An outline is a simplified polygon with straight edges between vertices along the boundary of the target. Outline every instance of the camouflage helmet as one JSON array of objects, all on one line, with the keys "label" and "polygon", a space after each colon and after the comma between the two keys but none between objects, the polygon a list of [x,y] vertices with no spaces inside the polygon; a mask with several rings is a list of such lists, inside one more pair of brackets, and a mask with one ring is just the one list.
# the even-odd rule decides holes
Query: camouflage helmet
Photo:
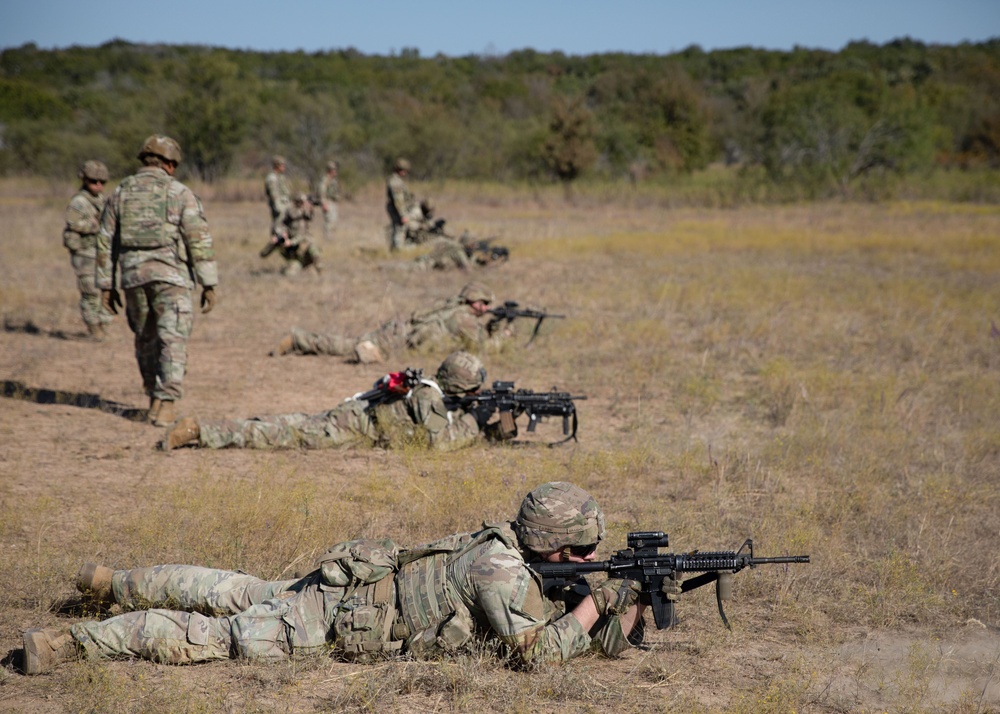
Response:
[{"label": "camouflage helmet", "polygon": [[423,199],[420,203],[420,207],[423,214],[428,217],[432,216],[434,212],[434,205],[431,199]]},{"label": "camouflage helmet", "polygon": [[179,145],[173,138],[163,135],[151,135],[144,142],[137,157],[141,160],[148,155],[153,155],[158,156],[165,160],[180,164],[182,157],[181,149]]},{"label": "camouflage helmet", "polygon": [[495,296],[490,288],[484,284],[479,282],[473,282],[464,286],[460,292],[458,297],[462,299],[467,303],[471,303],[481,301],[487,304],[491,303],[495,301]]},{"label": "camouflage helmet", "polygon": [[276,167],[280,165],[287,164],[284,156],[276,154],[272,156],[272,165]]},{"label": "camouflage helmet", "polygon": [[440,366],[436,374],[436,380],[443,391],[448,394],[454,394],[473,391],[479,388],[484,382],[486,378],[486,371],[480,359],[471,353],[463,351],[457,351],[447,356]]},{"label": "camouflage helmet", "polygon": [[107,167],[103,162],[95,160],[87,160],[81,167],[78,173],[79,178],[83,179],[100,180],[105,182],[109,180],[109,173]]},{"label": "camouflage helmet", "polygon": [[339,169],[338,162],[334,160],[327,161],[326,167],[327,171],[335,170]]},{"label": "camouflage helmet", "polygon": [[305,193],[297,193],[294,198],[294,202],[297,204],[304,204],[308,199],[308,195]]},{"label": "camouflage helmet", "polygon": [[544,555],[558,551],[567,546],[592,545],[601,541],[605,534],[605,519],[602,511],[594,499],[581,488],[566,482],[548,482],[534,489],[523,499],[515,524],[515,529],[523,546],[537,553]]},{"label": "camouflage helmet", "polygon": [[399,171],[403,170],[410,171],[411,167],[410,163],[407,159],[400,157],[395,162],[394,166],[394,170]]}]

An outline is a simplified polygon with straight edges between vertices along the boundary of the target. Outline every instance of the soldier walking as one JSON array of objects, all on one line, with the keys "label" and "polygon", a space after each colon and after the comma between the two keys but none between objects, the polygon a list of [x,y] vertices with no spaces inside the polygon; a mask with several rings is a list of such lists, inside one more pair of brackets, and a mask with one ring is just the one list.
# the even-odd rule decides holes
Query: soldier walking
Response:
[{"label": "soldier walking", "polygon": [[193,292],[195,281],[203,287],[200,303],[203,315],[211,311],[216,302],[217,269],[211,237],[200,201],[190,189],[172,177],[181,160],[181,148],[173,138],[154,134],[143,143],[138,156],[144,167],[121,182],[103,210],[96,254],[96,283],[105,309],[114,314],[123,303],[115,285],[116,268],[120,262],[128,323],[135,336],[135,352],[145,391],[150,396],[149,421],[158,426],[168,426],[176,420],[176,403],[182,396],[182,384],[187,362],[187,342],[193,326]]}]

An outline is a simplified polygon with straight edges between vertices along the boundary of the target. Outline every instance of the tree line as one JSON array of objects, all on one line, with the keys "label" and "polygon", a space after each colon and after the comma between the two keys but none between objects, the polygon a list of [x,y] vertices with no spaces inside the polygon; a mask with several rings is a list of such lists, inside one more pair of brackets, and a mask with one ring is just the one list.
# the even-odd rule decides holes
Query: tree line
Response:
[{"label": "tree line", "polygon": [[1000,166],[1000,39],[944,47],[901,38],[883,45],[855,41],[837,52],[800,48],[785,52],[743,48],[706,52],[696,46],[668,55],[610,53],[581,56],[523,50],[500,56],[424,57],[411,48],[391,56],[364,55],[352,49],[323,52],[259,52],[198,46],[145,45],[116,40],[100,46],[42,50],[31,44],[0,51],[0,174],[70,177],[83,159],[100,158],[119,176],[134,170],[136,149],[148,134],[161,131],[179,139],[185,154],[184,171],[207,182],[259,173],[272,153],[282,153],[305,175],[318,175],[329,157],[337,157],[346,179],[361,182],[382,177],[400,154],[412,160],[414,178],[511,181],[642,180],[684,177],[715,163],[731,166],[736,174],[818,196],[848,192],[869,183],[936,169],[993,171]]}]

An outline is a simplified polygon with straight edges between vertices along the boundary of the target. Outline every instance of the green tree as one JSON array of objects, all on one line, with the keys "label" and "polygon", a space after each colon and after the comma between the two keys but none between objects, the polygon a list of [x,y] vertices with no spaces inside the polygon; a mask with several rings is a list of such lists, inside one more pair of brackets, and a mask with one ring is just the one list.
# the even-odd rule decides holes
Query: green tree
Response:
[{"label": "green tree", "polygon": [[255,83],[251,78],[240,75],[238,66],[220,54],[212,53],[193,56],[181,78],[183,93],[168,105],[167,116],[168,125],[181,143],[186,162],[205,182],[211,182],[225,174],[231,162],[236,148],[248,130],[256,109]]},{"label": "green tree", "polygon": [[543,158],[546,165],[560,180],[567,183],[576,179],[580,173],[593,165],[597,157],[593,116],[584,104],[583,98],[567,100],[559,96],[553,103],[549,125],[549,134],[543,145]]}]

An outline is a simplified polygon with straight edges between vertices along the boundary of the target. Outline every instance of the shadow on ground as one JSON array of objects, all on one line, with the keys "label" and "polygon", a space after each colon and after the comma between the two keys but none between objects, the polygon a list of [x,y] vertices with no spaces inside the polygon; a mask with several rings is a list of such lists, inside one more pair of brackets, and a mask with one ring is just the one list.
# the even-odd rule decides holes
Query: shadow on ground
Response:
[{"label": "shadow on ground", "polygon": [[46,330],[35,324],[31,319],[24,322],[15,322],[9,319],[5,319],[3,326],[4,332],[43,336],[55,339],[68,340],[83,340],[88,338],[87,333],[69,333],[62,330]]},{"label": "shadow on ground", "polygon": [[103,399],[100,395],[30,387],[21,382],[12,380],[1,380],[0,385],[0,393],[4,397],[41,404],[59,404],[99,410],[135,422],[142,422],[146,420],[148,410],[136,408],[116,402]]}]

